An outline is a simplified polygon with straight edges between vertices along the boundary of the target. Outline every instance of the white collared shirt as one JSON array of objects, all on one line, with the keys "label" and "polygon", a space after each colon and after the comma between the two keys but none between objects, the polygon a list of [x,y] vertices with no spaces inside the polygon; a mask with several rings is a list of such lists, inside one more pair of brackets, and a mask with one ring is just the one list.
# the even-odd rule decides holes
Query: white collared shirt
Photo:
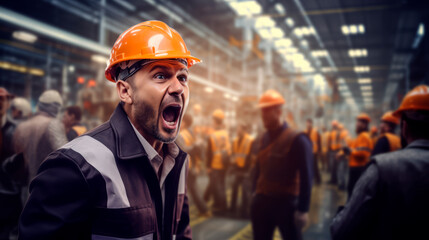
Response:
[{"label": "white collared shirt", "polygon": [[[140,133],[134,126],[129,119],[128,119],[144,149],[147,154],[157,176],[159,176],[158,171],[161,171],[161,176],[158,178],[160,186],[162,197],[163,211],[164,213],[165,197],[165,180],[168,175],[173,168],[175,164],[175,159],[179,153],[179,149],[175,143],[166,144],[168,148],[168,152],[163,159],[158,153],[148,142]],[[162,169],[158,168],[162,167]]]}]

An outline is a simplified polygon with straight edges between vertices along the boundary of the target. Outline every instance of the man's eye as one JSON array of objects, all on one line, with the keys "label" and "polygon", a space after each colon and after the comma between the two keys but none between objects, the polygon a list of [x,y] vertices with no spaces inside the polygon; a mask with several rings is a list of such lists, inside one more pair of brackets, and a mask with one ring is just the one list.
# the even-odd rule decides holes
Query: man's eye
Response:
[{"label": "man's eye", "polygon": [[187,82],[187,78],[188,80],[187,76],[183,75],[182,76],[178,76],[178,80],[180,81]]},{"label": "man's eye", "polygon": [[157,74],[153,77],[156,79],[163,79],[161,80],[166,79],[166,76],[163,74],[157,73],[159,74]]}]

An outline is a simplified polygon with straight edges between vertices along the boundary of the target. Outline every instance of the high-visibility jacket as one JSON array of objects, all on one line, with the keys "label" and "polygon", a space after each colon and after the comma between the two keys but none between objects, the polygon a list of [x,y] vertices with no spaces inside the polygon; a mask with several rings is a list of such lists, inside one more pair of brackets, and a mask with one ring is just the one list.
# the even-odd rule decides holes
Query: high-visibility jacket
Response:
[{"label": "high-visibility jacket", "polygon": [[[233,161],[236,166],[240,168],[244,168],[246,164],[245,159],[246,161],[246,158],[250,152],[253,139],[249,134],[245,134],[240,140],[238,137],[234,139],[233,144],[232,151],[233,157]],[[238,141],[241,140],[240,142]]]},{"label": "high-visibility jacket", "polygon": [[395,150],[401,149],[401,142],[400,137],[392,133],[386,133],[379,138],[379,139],[383,136],[385,136],[389,142],[390,152],[397,151]]},{"label": "high-visibility jacket", "polygon": [[225,162],[224,164],[225,159],[222,158],[224,158],[231,155],[231,146],[228,133],[226,130],[217,130],[212,134],[210,136],[210,140],[211,150],[212,154],[210,167],[213,169],[222,170],[220,169],[225,169]]},{"label": "high-visibility jacket", "polygon": [[330,144],[329,148],[330,150],[335,151],[339,150],[341,148],[341,144],[340,133],[338,130],[333,130],[330,132],[329,139]]},{"label": "high-visibility jacket", "polygon": [[320,140],[319,133],[318,133],[316,128],[312,128],[309,133],[308,129],[306,129],[305,133],[310,139],[312,143],[313,147],[313,153],[317,153],[319,150],[319,144]]},{"label": "high-visibility jacket", "polygon": [[371,138],[369,132],[361,132],[355,140],[353,141],[351,151],[349,165],[351,167],[362,167],[366,165],[369,161],[371,153],[373,149],[373,143]]},{"label": "high-visibility jacket", "polygon": [[330,132],[328,131],[324,132],[323,132],[321,136],[321,143],[322,151],[323,153],[327,153],[329,149],[329,143],[328,139],[329,141]]},{"label": "high-visibility jacket", "polygon": [[[187,129],[183,129],[180,131],[180,135],[183,139],[184,143],[186,147],[190,147],[194,145],[195,141],[195,139],[191,132]],[[200,159],[196,159],[196,156],[193,156],[189,158],[189,168],[193,167],[192,166],[192,163],[195,162],[200,161]]]}]

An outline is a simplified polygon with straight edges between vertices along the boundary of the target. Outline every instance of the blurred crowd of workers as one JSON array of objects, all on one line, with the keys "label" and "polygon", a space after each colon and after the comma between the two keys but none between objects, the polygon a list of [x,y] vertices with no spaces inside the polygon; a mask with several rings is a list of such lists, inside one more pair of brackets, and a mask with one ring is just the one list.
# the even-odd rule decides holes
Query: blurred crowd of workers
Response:
[{"label": "blurred crowd of workers", "polygon": [[[307,127],[302,131],[295,129],[284,120],[284,97],[276,90],[267,90],[259,99],[257,104],[265,131],[251,137],[249,122],[240,119],[234,132],[229,132],[225,126],[225,114],[220,108],[212,112],[212,126],[203,126],[189,113],[184,114],[177,140],[176,134],[181,108],[168,102],[162,114],[167,131],[161,132],[169,138],[163,138],[159,132],[141,131],[150,120],[150,102],[157,111],[161,106],[153,98],[182,98],[186,108],[189,92],[186,82],[187,68],[200,60],[191,56],[179,34],[164,23],[157,21],[150,21],[134,26],[138,31],[127,30],[117,41],[112,51],[126,52],[113,55],[105,76],[116,85],[121,101],[109,121],[96,129],[89,131],[80,122],[82,114],[78,106],[66,107],[61,119],[59,115],[64,106],[61,96],[56,90],[47,90],[39,97],[36,114],[32,115],[30,104],[24,98],[16,98],[4,88],[0,88],[0,239],[8,239],[17,235],[17,225],[23,205],[27,201],[19,226],[20,239],[90,239],[117,239],[118,232],[128,237],[132,230],[139,239],[180,239],[190,239],[189,213],[184,184],[188,170],[187,191],[202,216],[219,215],[250,217],[254,240],[272,239],[276,226],[284,239],[302,239],[302,229],[308,223],[312,184],[322,183],[321,170],[330,174],[329,182],[348,192],[348,202],[336,215],[330,227],[333,239],[415,239],[426,235],[429,193],[429,86],[421,85],[409,92],[395,112],[388,112],[381,117],[380,131],[370,131],[371,118],[363,112],[356,117],[356,138],[352,139],[349,133],[339,121],[333,121],[330,130],[323,128],[319,131],[313,125],[312,119],[307,119]],[[171,39],[163,48],[176,49],[173,56],[165,60],[154,53],[155,47],[140,48],[154,43],[152,36]],[[166,85],[167,93],[151,88],[154,83],[146,78],[155,67],[169,73],[155,74],[155,79]],[[93,196],[107,202],[104,210],[88,201]],[[157,137],[162,140],[157,151],[144,139]],[[201,193],[199,183],[206,172],[209,180],[206,190]],[[122,229],[107,229],[119,218],[130,222],[120,222]],[[139,49],[137,55],[125,61],[122,57],[131,50]],[[63,189],[52,181],[69,184],[72,189]],[[231,178],[232,199],[228,201],[229,178]],[[28,201],[28,186],[34,177],[31,193]],[[77,136],[64,150],[56,150]],[[179,147],[189,154],[190,158],[173,144],[174,138]],[[395,129],[400,124],[401,136],[395,135]],[[153,92],[152,99],[143,99],[146,95]],[[99,219],[90,216],[101,212]],[[134,44],[121,44],[127,39]],[[158,154],[169,160],[166,164]],[[149,71],[147,64],[156,66]],[[115,161],[121,157],[129,161]],[[121,131],[119,139],[113,136]],[[144,207],[136,205],[142,200]]]},{"label": "blurred crowd of workers", "polygon": [[[28,187],[30,182],[36,175],[39,167],[43,160],[53,151],[57,149],[73,139],[83,134],[87,131],[87,127],[81,124],[82,112],[80,107],[76,106],[69,106],[63,109],[63,100],[59,93],[55,90],[48,90],[42,93],[38,100],[36,111],[33,115],[30,103],[27,99],[20,97],[16,97],[4,88],[0,86],[0,117],[1,121],[0,144],[0,161],[1,165],[0,172],[0,239],[9,239],[9,235],[17,235],[17,221],[24,205],[28,197]],[[62,110],[64,110],[61,120],[59,116]]]}]

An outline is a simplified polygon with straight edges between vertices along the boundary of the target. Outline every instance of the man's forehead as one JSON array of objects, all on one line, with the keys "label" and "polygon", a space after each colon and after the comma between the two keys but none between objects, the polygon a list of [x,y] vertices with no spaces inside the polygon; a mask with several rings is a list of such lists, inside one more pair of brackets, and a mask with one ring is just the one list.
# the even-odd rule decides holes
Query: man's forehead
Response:
[{"label": "man's forehead", "polygon": [[188,69],[186,65],[180,61],[176,60],[168,59],[164,59],[166,60],[160,60],[150,63],[146,68],[150,71],[155,68],[159,67],[164,68],[173,68],[176,70],[183,70],[188,71]]}]

